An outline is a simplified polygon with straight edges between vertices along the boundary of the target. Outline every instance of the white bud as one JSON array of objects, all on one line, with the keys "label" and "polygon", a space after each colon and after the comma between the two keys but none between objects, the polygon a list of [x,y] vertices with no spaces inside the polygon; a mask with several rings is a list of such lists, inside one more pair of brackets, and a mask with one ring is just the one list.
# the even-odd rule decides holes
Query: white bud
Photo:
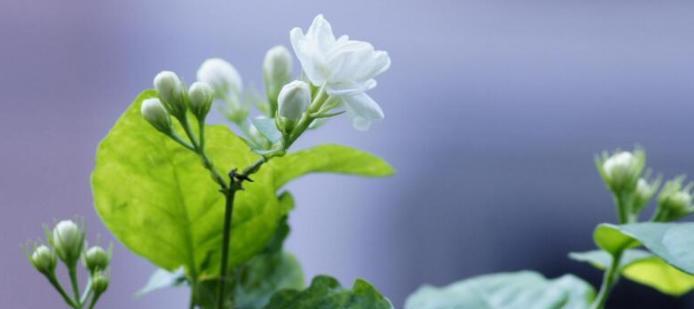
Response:
[{"label": "white bud", "polygon": [[143,101],[141,108],[141,113],[144,118],[153,126],[158,130],[166,133],[170,131],[171,127],[171,120],[168,112],[159,99],[155,98],[151,98]]},{"label": "white bud", "polygon": [[238,96],[239,96],[243,88],[242,80],[241,77],[235,68],[231,64],[224,60],[219,58],[211,58],[204,61],[197,72],[197,80],[206,83],[215,91],[215,95],[220,98],[223,98],[232,94]]},{"label": "white bud", "polygon": [[306,82],[295,80],[285,85],[281,90],[278,97],[278,112],[280,116],[293,121],[299,120],[311,102],[311,95],[309,86]]},{"label": "white bud", "polygon": [[39,272],[47,274],[47,273],[51,273],[55,270],[56,264],[56,256],[46,245],[42,245],[35,248],[30,258],[30,260],[33,265]]},{"label": "white bud", "polygon": [[183,101],[183,97],[184,91],[182,82],[174,72],[168,71],[163,71],[156,75],[153,82],[154,86],[158,93],[159,97],[171,110],[172,114],[185,109],[185,105]]},{"label": "white bud", "polygon": [[639,162],[635,155],[630,152],[623,151],[614,154],[608,158],[603,162],[602,167],[608,182],[611,188],[622,188],[632,180],[636,181],[636,179],[632,179],[636,174],[640,173],[638,166]]},{"label": "white bud", "polygon": [[199,119],[203,119],[209,111],[213,100],[214,100],[214,91],[207,83],[203,82],[195,82],[190,86],[188,94],[190,101],[190,106],[192,111]]},{"label": "white bud", "polygon": [[65,220],[58,223],[53,230],[52,235],[52,243],[59,258],[68,265],[74,265],[81,255],[84,241],[84,233],[80,227],[71,220]]},{"label": "white bud", "polygon": [[289,82],[291,80],[292,70],[292,57],[289,51],[286,47],[280,45],[269,49],[264,58],[263,67],[264,78],[267,94],[271,101],[275,101],[282,86]]}]

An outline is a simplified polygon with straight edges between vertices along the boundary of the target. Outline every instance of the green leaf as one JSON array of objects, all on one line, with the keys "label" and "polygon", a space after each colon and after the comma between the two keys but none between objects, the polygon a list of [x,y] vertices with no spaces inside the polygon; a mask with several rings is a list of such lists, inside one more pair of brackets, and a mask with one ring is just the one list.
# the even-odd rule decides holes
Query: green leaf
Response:
[{"label": "green leaf", "polygon": [[303,291],[292,289],[284,290],[279,292],[274,295],[265,309],[392,309],[393,307],[389,300],[380,294],[372,285],[365,281],[360,279],[356,280],[351,290],[343,288],[336,279],[326,276],[317,276],[312,281],[311,285]]},{"label": "green leaf", "polygon": [[172,287],[176,287],[181,285],[187,281],[184,272],[184,268],[180,268],[174,272],[170,272],[163,269],[157,269],[150,277],[148,281],[145,286],[136,293],[136,297],[140,297],[144,295],[160,289]]},{"label": "green leaf", "polygon": [[609,224],[599,224],[594,233],[594,240],[597,246],[610,253],[610,254],[614,254],[625,249],[637,247],[639,244],[632,238],[622,233],[617,225]]},{"label": "green leaf", "polygon": [[[642,245],[655,255],[660,257],[668,263],[681,270],[690,274],[694,274],[694,239],[694,223],[639,223],[617,226],[613,225],[601,224],[597,229],[595,233],[595,240],[599,247],[609,252],[613,252],[615,245],[621,243],[624,247],[629,248]],[[603,230],[610,229],[609,235]]]},{"label": "green leaf", "polygon": [[[680,296],[694,289],[694,276],[685,273],[668,264],[661,258],[643,250],[633,249],[624,251],[620,264],[620,270],[623,276],[631,280],[647,286],[652,287],[665,294],[676,296]],[[570,257],[575,260],[589,263],[599,269],[605,269],[611,262],[611,256],[607,252],[599,250],[578,253],[571,253]]]},{"label": "green leaf", "polygon": [[[184,265],[187,276],[201,278],[216,277],[219,271],[224,205],[223,196],[198,157],[157,131],[140,116],[141,101],[156,96],[155,90],[147,90],[142,93],[120,118],[98,148],[95,168],[92,175],[92,187],[96,209],[102,220],[115,236],[132,251],[144,257],[165,270],[172,271]],[[247,182],[244,190],[237,193],[234,207],[230,267],[239,266],[261,252],[273,236],[278,223],[290,210],[286,203],[281,203],[275,194],[279,187],[294,178],[310,172],[332,172],[371,176],[389,174],[391,169],[384,161],[374,156],[346,147],[330,146],[326,148],[319,147],[294,154],[262,167],[253,177],[254,182]],[[206,151],[220,171],[225,172],[235,168],[246,168],[260,157],[251,151],[246,143],[224,126],[206,126]],[[333,154],[334,158],[322,159],[315,156]]]},{"label": "green leaf", "polygon": [[536,272],[526,271],[503,273],[480,276],[457,282],[445,287],[439,288],[424,285],[406,300],[405,309],[473,309],[550,308],[579,309],[588,308],[595,296],[594,289],[586,282],[572,275],[565,275],[557,279],[549,280]]},{"label": "green leaf", "polygon": [[275,185],[278,189],[292,179],[314,172],[325,172],[349,174],[372,177],[381,177],[393,175],[395,171],[388,163],[376,156],[353,148],[337,145],[323,145],[296,152],[280,158],[274,159],[268,163],[276,170],[275,181]]},{"label": "green leaf", "polygon": [[299,263],[294,256],[286,252],[280,252],[276,254],[266,255],[262,255],[252,260],[241,272],[239,280],[236,286],[235,297],[235,308],[242,309],[260,309],[268,303],[273,294],[280,290],[287,289],[303,289],[305,285],[303,272]]}]

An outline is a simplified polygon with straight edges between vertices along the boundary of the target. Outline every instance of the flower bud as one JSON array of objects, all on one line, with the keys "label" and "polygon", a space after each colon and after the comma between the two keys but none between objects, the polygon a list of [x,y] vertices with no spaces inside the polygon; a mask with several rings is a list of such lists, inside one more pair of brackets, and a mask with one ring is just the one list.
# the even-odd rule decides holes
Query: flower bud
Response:
[{"label": "flower bud", "polygon": [[658,178],[650,182],[644,178],[640,178],[637,183],[636,188],[634,192],[633,199],[633,206],[632,213],[637,215],[641,212],[651,199],[659,188],[661,180],[658,176]]},{"label": "flower bud", "polygon": [[239,96],[243,88],[241,77],[235,68],[231,64],[224,60],[219,58],[211,58],[204,61],[197,72],[197,77],[198,81],[207,83],[214,91],[217,98],[223,99],[233,94],[235,96]]},{"label": "flower bud", "polygon": [[40,246],[36,247],[31,255],[30,260],[34,267],[40,272],[46,274],[53,273],[55,269],[57,261],[55,255],[45,244]]},{"label": "flower bud", "polygon": [[184,91],[183,84],[179,78],[174,72],[168,71],[161,71],[154,79],[154,86],[158,93],[158,96],[165,105],[170,113],[177,117],[184,114],[186,106],[184,100]]},{"label": "flower bud", "polygon": [[168,112],[159,99],[155,98],[151,98],[143,101],[141,108],[141,113],[144,118],[153,126],[158,130],[162,132],[167,133],[171,131],[172,123]]},{"label": "flower bud", "polygon": [[632,191],[636,189],[637,183],[641,176],[645,163],[645,154],[642,150],[637,150],[632,153],[627,151],[619,151],[609,156],[604,152],[597,161],[598,168],[605,182],[613,192]]},{"label": "flower bud", "polygon": [[311,102],[311,95],[309,85],[302,81],[295,80],[285,85],[281,90],[278,97],[278,115],[291,121],[295,121],[299,120]]},{"label": "flower bud", "polygon": [[99,295],[106,291],[109,285],[109,279],[103,272],[99,271],[93,274],[91,278],[91,285],[92,289],[96,295]]},{"label": "flower bud", "polygon": [[69,266],[75,265],[81,255],[84,242],[84,231],[76,224],[70,220],[65,220],[58,223],[53,230],[51,239],[54,247],[59,258]]},{"label": "flower bud", "polygon": [[280,45],[272,48],[267,52],[263,63],[263,74],[267,95],[271,102],[277,102],[277,97],[282,87],[291,80],[292,68],[292,56],[286,47]]},{"label": "flower bud", "polygon": [[195,82],[190,86],[188,94],[190,100],[190,104],[191,110],[196,117],[200,120],[204,119],[208,113],[214,99],[214,92],[208,84],[204,82]]},{"label": "flower bud", "polygon": [[99,270],[104,270],[107,268],[110,261],[110,257],[108,253],[102,248],[98,246],[95,246],[88,249],[85,255],[85,263],[91,274]]}]

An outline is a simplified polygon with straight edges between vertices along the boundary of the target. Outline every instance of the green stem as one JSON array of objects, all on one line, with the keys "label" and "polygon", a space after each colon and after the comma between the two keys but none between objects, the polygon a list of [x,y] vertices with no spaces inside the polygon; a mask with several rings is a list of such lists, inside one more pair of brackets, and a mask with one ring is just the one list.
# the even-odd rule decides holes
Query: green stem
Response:
[{"label": "green stem", "polygon": [[56,277],[55,274],[46,274],[46,276],[48,280],[51,284],[58,292],[69,306],[73,308],[78,308],[74,301],[73,301],[64,289]]},{"label": "green stem", "polygon": [[[218,309],[224,309],[224,301],[225,287],[227,279],[229,248],[229,243],[231,239],[231,226],[233,217],[234,199],[237,186],[232,185],[228,192],[226,194],[226,200],[224,220],[223,233],[222,254],[218,292],[218,301],[217,299]],[[234,182],[233,175],[231,181]]]},{"label": "green stem", "polygon": [[603,309],[605,305],[610,293],[619,279],[620,265],[623,249],[621,249],[612,256],[612,261],[608,268],[605,272],[600,290],[596,298],[591,307],[593,309]]},{"label": "green stem", "polygon": [[93,309],[95,306],[102,293],[95,293],[88,307],[88,309]]},{"label": "green stem", "polygon": [[[612,254],[612,262],[605,271],[601,287],[598,294],[591,307],[593,309],[602,309],[604,308],[610,293],[619,279],[620,275],[620,265],[622,256],[625,248],[618,248],[618,250]],[[623,192],[613,194],[618,211],[619,224],[626,224],[631,222],[635,217],[630,216],[630,205],[628,197]]]},{"label": "green stem", "polygon": [[76,266],[77,265],[72,265],[68,267],[69,275],[73,291],[74,297],[74,299],[76,306],[75,308],[82,308],[82,304],[80,301],[80,294],[77,275]]}]

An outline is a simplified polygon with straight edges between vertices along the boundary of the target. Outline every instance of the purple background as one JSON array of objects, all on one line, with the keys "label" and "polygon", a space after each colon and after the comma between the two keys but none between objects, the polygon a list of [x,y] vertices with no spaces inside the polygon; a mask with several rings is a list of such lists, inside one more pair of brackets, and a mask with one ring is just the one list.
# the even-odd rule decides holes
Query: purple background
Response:
[{"label": "purple background", "polygon": [[[679,173],[694,174],[694,38],[694,3],[682,1],[233,1],[2,1],[0,5],[0,186],[0,246],[0,305],[4,308],[60,308],[58,297],[31,267],[20,249],[27,240],[41,237],[41,224],[76,215],[86,216],[90,239],[113,240],[93,211],[89,182],[95,147],[127,105],[160,69],[173,69],[190,82],[203,59],[214,56],[226,58],[239,69],[247,84],[261,85],[260,64],[265,51],[277,43],[288,44],[288,31],[294,26],[306,27],[317,13],[325,13],[336,33],[373,42],[376,47],[390,52],[393,68],[379,79],[379,87],[370,92],[385,108],[386,120],[367,133],[355,132],[344,118],[335,120],[321,130],[306,136],[297,148],[328,141],[355,146],[379,154],[397,166],[398,176],[380,181],[325,175],[308,177],[291,185],[299,206],[292,216],[293,232],[287,247],[299,256],[309,276],[329,272],[348,286],[355,277],[368,278],[398,305],[421,283],[443,284],[475,274],[537,268],[550,277],[573,271],[597,284],[601,275],[590,267],[566,260],[567,251],[592,249],[591,233],[596,223],[615,220],[611,201],[593,168],[592,155],[600,150],[641,144],[649,150],[649,165],[669,177]],[[162,291],[137,300],[130,295],[144,284],[154,267],[116,243],[110,292],[104,297],[101,308],[184,308],[188,298],[184,289]],[[688,298],[679,301],[625,281],[616,290],[612,307],[642,307],[686,307]]]}]

